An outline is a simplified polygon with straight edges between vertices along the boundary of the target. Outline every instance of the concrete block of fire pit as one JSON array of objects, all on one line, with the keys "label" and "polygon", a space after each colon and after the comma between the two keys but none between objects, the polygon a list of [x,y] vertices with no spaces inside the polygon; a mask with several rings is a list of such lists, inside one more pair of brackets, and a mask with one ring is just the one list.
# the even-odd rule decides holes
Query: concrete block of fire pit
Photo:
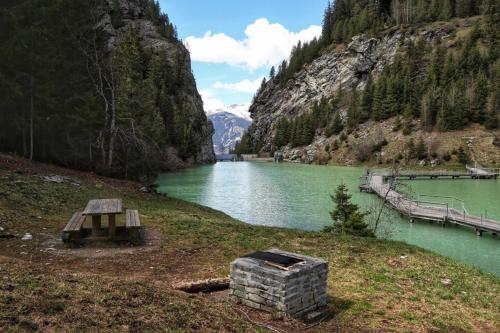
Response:
[{"label": "concrete block of fire pit", "polygon": [[297,317],[301,317],[327,304],[327,285],[328,263],[321,259],[283,251],[276,249],[271,249],[267,251],[251,253],[233,261],[230,266],[230,295],[237,302],[253,308],[268,311],[273,311]]}]

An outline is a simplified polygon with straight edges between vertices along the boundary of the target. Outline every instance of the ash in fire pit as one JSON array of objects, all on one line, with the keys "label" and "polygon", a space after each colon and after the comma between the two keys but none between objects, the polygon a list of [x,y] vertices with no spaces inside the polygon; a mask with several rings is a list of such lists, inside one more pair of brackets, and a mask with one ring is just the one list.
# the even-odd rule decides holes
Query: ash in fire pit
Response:
[{"label": "ash in fire pit", "polygon": [[267,252],[257,251],[258,252],[251,253],[243,256],[243,258],[251,258],[265,261],[265,262],[274,264],[282,267],[287,268],[293,265],[305,261],[302,259],[271,252]]},{"label": "ash in fire pit", "polygon": [[274,249],[263,252],[255,252],[244,256],[231,263],[231,273],[230,292],[233,299],[240,303],[254,308],[272,312],[275,311],[300,317],[325,305],[327,301],[326,295],[328,267],[327,262],[321,259],[286,252]]}]

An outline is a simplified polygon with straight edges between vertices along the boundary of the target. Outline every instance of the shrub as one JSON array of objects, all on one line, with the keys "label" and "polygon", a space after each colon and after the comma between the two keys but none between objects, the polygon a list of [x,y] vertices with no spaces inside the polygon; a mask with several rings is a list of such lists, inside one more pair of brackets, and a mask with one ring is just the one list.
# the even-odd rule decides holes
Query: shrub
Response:
[{"label": "shrub", "polygon": [[458,149],[457,155],[458,159],[461,164],[467,164],[469,160],[469,158],[468,154],[467,149],[462,146]]},{"label": "shrub", "polygon": [[332,151],[335,151],[339,149],[340,148],[340,144],[339,140],[335,140],[333,143],[333,146],[331,148]]},{"label": "shrub", "polygon": [[500,148],[500,136],[495,136],[494,140],[493,141],[493,145],[499,148]]},{"label": "shrub", "polygon": [[317,164],[322,165],[326,165],[330,159],[330,156],[328,152],[324,151],[318,151],[315,156],[315,160]]},{"label": "shrub", "polygon": [[403,134],[403,135],[407,136],[411,134],[411,129],[407,127],[405,127],[402,132]]},{"label": "shrub", "polygon": [[353,150],[355,158],[360,162],[364,162],[370,159],[374,147],[372,143],[366,141],[362,141],[353,145]]},{"label": "shrub", "polygon": [[396,120],[392,129],[393,132],[399,132],[397,131],[401,130],[402,125],[401,118],[398,116],[396,119]]}]

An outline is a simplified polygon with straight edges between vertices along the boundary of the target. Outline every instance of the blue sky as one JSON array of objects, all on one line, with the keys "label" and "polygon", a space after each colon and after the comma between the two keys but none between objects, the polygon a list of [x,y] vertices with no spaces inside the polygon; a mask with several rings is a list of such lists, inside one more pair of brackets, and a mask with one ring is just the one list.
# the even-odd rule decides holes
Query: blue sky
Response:
[{"label": "blue sky", "polygon": [[261,79],[269,73],[270,67],[288,56],[291,47],[300,40],[309,40],[319,35],[323,11],[328,0],[160,0],[162,10],[168,14],[171,20],[177,27],[179,36],[187,45],[191,53],[193,71],[197,80],[198,88],[203,97],[206,111],[210,112],[229,104],[240,104],[248,106]]}]

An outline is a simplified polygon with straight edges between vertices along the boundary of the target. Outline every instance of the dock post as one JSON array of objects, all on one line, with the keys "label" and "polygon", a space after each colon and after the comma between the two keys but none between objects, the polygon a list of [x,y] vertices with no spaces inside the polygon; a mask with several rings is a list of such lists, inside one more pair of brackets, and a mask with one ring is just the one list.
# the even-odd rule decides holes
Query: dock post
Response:
[{"label": "dock post", "polygon": [[482,236],[482,232],[484,232],[480,229],[476,228],[476,236],[482,237],[480,236]]}]

